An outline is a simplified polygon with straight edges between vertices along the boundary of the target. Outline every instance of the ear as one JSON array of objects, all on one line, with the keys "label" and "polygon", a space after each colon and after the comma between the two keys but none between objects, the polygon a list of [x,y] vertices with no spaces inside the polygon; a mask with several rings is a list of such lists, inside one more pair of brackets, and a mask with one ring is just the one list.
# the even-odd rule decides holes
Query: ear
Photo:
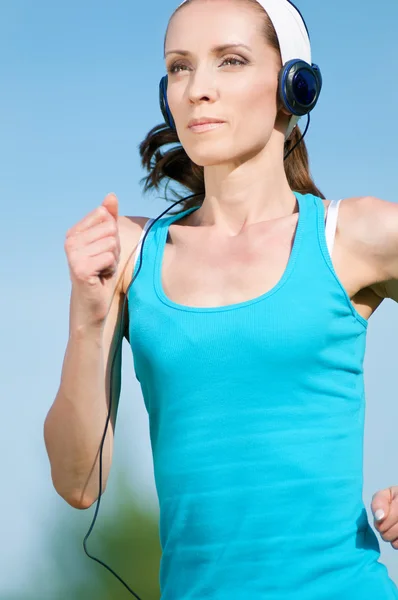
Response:
[{"label": "ear", "polygon": [[287,110],[283,103],[281,99],[278,94],[277,101],[277,117],[282,117],[282,118],[287,116],[291,117],[292,115],[292,113]]},{"label": "ear", "polygon": [[283,114],[284,116],[288,116],[291,117],[292,115],[292,113],[286,109],[282,103],[280,103],[279,110],[279,112]]}]

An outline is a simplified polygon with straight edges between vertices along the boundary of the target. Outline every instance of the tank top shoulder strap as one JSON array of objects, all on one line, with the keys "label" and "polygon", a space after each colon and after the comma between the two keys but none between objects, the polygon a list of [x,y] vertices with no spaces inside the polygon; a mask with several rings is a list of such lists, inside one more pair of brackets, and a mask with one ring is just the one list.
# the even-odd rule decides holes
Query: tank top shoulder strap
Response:
[{"label": "tank top shoulder strap", "polygon": [[326,260],[326,262],[329,270],[331,266],[331,255],[333,247],[337,224],[338,210],[340,204],[340,200],[333,200],[329,204],[326,218],[325,215],[325,201],[319,196],[311,193],[301,194],[301,204],[300,209],[304,209],[304,215],[305,227],[300,227],[300,222],[295,236],[300,238],[300,232],[301,230],[300,252],[295,270],[298,277],[305,277],[311,263],[313,269],[317,269],[320,274]]},{"label": "tank top shoulder strap", "polygon": [[144,262],[144,255],[145,253],[146,267],[148,269],[148,263],[150,263],[152,269],[154,268],[155,260],[158,249],[158,245],[164,242],[163,238],[166,233],[167,236],[168,227],[171,223],[179,219],[196,209],[199,207],[194,207],[181,212],[160,218],[149,218],[145,224],[141,233],[135,254],[134,262],[133,277],[139,267],[140,256],[142,255],[142,262]]},{"label": "tank top shoulder strap", "polygon": [[133,273],[135,273],[142,246],[143,241],[147,231],[155,221],[157,219],[153,218],[149,218],[147,222],[145,224],[142,231],[136,250],[135,255],[134,266]]}]

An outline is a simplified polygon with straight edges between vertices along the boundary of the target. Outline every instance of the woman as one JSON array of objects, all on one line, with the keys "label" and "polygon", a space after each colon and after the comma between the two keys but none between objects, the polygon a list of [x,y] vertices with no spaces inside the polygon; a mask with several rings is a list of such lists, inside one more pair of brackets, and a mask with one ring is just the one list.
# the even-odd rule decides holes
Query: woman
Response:
[{"label": "woman", "polygon": [[[46,420],[45,435],[55,489],[73,506],[86,509],[98,498],[98,451],[112,391],[111,426],[104,443],[102,492],[109,474],[120,385],[120,332],[124,333],[132,346],[135,370],[149,415],[155,475],[160,507],[160,534],[163,551],[160,574],[162,599],[341,600],[386,600],[398,598],[398,589],[379,560],[380,550],[362,500],[362,451],[364,416],[363,360],[368,319],[386,295],[392,295],[398,276],[398,206],[373,197],[353,197],[331,205],[311,180],[304,141],[284,160],[285,153],[301,139],[296,120],[279,101],[278,82],[286,40],[304,35],[304,25],[293,5],[277,0],[292,28],[283,39],[284,20],[275,28],[262,5],[272,8],[276,0],[190,0],[179,7],[170,20],[164,44],[168,77],[167,100],[177,130],[163,126],[154,128],[140,147],[143,164],[148,167],[147,189],[167,177],[183,183],[196,194],[180,212],[154,222],[138,217],[119,217],[116,196],[108,195],[101,206],[68,230],[65,244],[72,282],[70,333],[59,391]],[[371,506],[387,513],[377,526],[384,538],[398,548],[398,519],[395,486],[377,494]],[[220,120],[218,126],[189,128],[191,119]],[[182,144],[161,156],[157,148],[178,141]],[[128,329],[123,328],[123,300],[128,297]],[[147,230],[141,261],[137,269],[140,241]],[[233,43],[240,45],[215,51],[214,46]],[[109,383],[113,363],[113,388]]]}]

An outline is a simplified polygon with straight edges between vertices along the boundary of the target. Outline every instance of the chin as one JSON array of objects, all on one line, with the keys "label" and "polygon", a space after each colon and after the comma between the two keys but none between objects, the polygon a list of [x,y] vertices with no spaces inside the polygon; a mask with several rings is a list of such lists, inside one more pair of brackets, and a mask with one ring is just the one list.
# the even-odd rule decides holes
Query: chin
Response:
[{"label": "chin", "polygon": [[187,153],[192,162],[201,167],[207,167],[223,165],[231,165],[236,167],[250,160],[256,156],[258,152],[254,150],[250,150],[246,151],[244,150],[240,153],[236,153],[232,154],[226,150],[225,152],[219,151],[198,153],[198,152]]},{"label": "chin", "polygon": [[190,151],[184,148],[191,161],[197,165],[201,167],[206,167],[235,162],[238,157],[235,152],[232,156],[229,148],[218,148],[213,146],[206,149],[204,147],[202,152],[198,152],[197,148],[196,150]]},{"label": "chin", "polygon": [[228,157],[222,158],[218,155],[213,158],[212,157],[208,157],[201,159],[198,158],[195,160],[191,158],[192,162],[196,164],[197,166],[202,167],[209,167],[229,164],[235,161],[234,157]]}]

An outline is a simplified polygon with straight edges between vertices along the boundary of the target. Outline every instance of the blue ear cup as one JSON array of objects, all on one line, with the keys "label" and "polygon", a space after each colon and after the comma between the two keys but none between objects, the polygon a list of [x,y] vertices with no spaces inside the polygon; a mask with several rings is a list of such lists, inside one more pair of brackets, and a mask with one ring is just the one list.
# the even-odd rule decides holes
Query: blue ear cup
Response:
[{"label": "blue ear cup", "polygon": [[[287,62],[281,70],[279,76],[278,90],[279,96],[286,110],[292,114],[298,116],[302,116],[311,112],[317,103],[322,87],[322,76],[319,67],[313,63],[312,65],[300,59],[294,59]],[[161,78],[159,89],[159,96],[160,108],[166,123],[171,129],[176,130],[175,123],[168,104],[167,97],[168,75]]]},{"label": "blue ear cup", "polygon": [[298,116],[302,116],[311,112],[317,103],[322,87],[322,76],[319,67],[313,63],[312,65],[300,59],[293,59],[286,63],[280,72],[279,77],[279,96],[285,108],[294,115]]}]

